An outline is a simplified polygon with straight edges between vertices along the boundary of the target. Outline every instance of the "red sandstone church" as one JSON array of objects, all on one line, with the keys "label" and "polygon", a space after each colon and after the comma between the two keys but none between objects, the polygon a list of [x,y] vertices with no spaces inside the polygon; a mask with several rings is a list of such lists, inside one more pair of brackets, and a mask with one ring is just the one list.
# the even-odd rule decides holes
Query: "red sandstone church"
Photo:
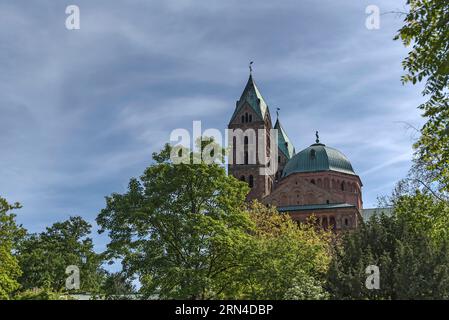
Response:
[{"label": "red sandstone church", "polygon": [[[244,160],[242,164],[229,164],[228,171],[236,178],[247,182],[251,190],[248,196],[248,200],[257,199],[264,203],[276,206],[278,211],[288,213],[297,221],[304,221],[312,215],[316,216],[320,224],[326,229],[331,229],[337,231],[356,228],[362,222],[363,206],[361,189],[362,185],[360,177],[355,173],[348,159],[342,152],[319,142],[318,132],[316,142],[309,147],[297,153],[280,122],[278,117],[273,129],[278,129],[278,171],[273,175],[261,175],[259,171],[261,164],[252,164],[248,162],[247,148],[247,137],[245,137]],[[264,100],[250,74],[247,84],[237,104],[227,129],[257,130],[262,129],[266,132],[273,128],[269,107]],[[233,156],[235,161],[236,153],[236,143],[234,139],[233,148]],[[267,155],[270,143],[266,143]]]}]

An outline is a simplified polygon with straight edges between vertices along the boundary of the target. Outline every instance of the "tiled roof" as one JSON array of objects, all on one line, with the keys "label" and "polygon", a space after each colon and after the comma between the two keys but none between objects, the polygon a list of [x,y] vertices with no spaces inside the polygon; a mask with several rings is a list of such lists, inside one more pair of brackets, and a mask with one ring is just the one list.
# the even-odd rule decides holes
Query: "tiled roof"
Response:
[{"label": "tiled roof", "polygon": [[292,158],[293,157],[295,153],[295,149],[292,142],[291,142],[281,124],[280,123],[279,119],[278,118],[273,129],[278,129],[278,146],[282,153],[286,156],[288,160]]}]

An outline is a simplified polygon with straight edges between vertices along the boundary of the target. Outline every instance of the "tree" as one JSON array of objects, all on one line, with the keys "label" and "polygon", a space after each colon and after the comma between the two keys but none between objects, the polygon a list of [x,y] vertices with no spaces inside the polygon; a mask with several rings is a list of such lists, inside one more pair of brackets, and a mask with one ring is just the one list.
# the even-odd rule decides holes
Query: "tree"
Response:
[{"label": "tree", "polygon": [[410,10],[405,16],[405,24],[399,31],[395,39],[401,39],[405,46],[409,46],[413,44],[413,48],[403,62],[403,66],[407,73],[402,79],[404,83],[411,82],[415,84],[424,80],[425,84],[423,95],[428,97],[428,101],[419,107],[423,112],[423,116],[427,117],[427,121],[421,130],[421,138],[414,144],[420,161],[424,162],[429,170],[435,172],[434,179],[440,181],[442,190],[449,191],[449,63],[449,2],[438,0],[407,0]]},{"label": "tree", "polygon": [[280,213],[273,207],[268,208],[255,201],[250,208],[250,216],[254,223],[254,227],[245,258],[242,262],[239,275],[242,291],[240,298],[247,299],[274,299],[278,300],[293,299],[323,299],[329,297],[323,288],[326,274],[330,260],[330,233],[316,228],[312,218],[308,223],[298,224],[293,221],[289,215]]},{"label": "tree", "polygon": [[55,292],[48,288],[37,288],[35,289],[30,289],[23,291],[18,292],[14,297],[14,300],[73,300],[73,298],[66,294],[64,294],[60,292]]},{"label": "tree", "polygon": [[[448,208],[445,202],[437,200],[431,196],[416,191],[415,195],[400,196],[394,203],[394,213],[390,216],[385,215],[375,216],[358,230],[345,235],[340,244],[336,246],[334,255],[328,275],[328,288],[334,298],[339,299],[445,299],[449,298],[449,238],[446,231],[448,227]],[[367,277],[365,270],[370,265],[378,265],[380,272],[380,290],[368,289],[364,285]]]},{"label": "tree", "polygon": [[[195,165],[192,161],[176,164],[170,160],[170,155],[179,153],[168,145],[159,154],[153,154],[154,164],[147,168],[140,179],[131,179],[126,194],[115,193],[106,198],[106,208],[101,211],[97,219],[102,232],[107,230],[111,241],[108,245],[108,258],[122,258],[123,272],[130,278],[137,276],[142,285],[141,292],[144,297],[157,297],[163,299],[201,299],[222,298],[231,294],[234,287],[234,279],[228,275],[238,268],[245,242],[248,241],[251,222],[243,206],[248,189],[246,184],[228,176],[220,163],[207,164],[201,161]],[[193,160],[198,154],[189,151],[188,159]],[[202,144],[201,150],[205,150],[212,142]]]},{"label": "tree", "polygon": [[132,282],[132,280],[122,273],[117,272],[115,273],[108,273],[106,276],[104,281],[102,285],[101,293],[105,299],[110,300],[130,299],[130,297],[136,293],[136,289]]},{"label": "tree", "polygon": [[24,236],[25,231],[22,227],[17,225],[15,221],[15,215],[12,213],[8,213],[12,210],[21,208],[18,203],[11,205],[4,199],[0,197],[0,299],[7,299],[11,298],[12,293],[17,290],[20,286],[17,280],[22,273],[17,260],[14,254],[15,246],[19,239]]},{"label": "tree", "polygon": [[71,217],[67,220],[62,222],[58,222],[49,227],[42,233],[29,235],[21,242],[18,252],[19,263],[23,273],[19,280],[22,286],[25,290],[38,288],[48,290],[55,292],[64,292],[67,277],[66,270],[68,266],[74,265],[78,267],[80,271],[80,288],[79,292],[98,292],[104,272],[101,267],[102,257],[94,252],[93,247],[92,239],[88,237],[91,231],[91,225],[85,221],[80,217]]}]

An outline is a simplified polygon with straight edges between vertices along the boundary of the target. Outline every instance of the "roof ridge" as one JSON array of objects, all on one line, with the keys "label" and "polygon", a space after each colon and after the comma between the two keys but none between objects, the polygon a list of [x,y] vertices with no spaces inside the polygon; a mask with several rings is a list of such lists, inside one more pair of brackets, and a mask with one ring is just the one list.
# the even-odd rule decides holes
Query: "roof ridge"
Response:
[{"label": "roof ridge", "polygon": [[[280,134],[278,134],[278,147],[287,158],[290,159],[294,156],[295,152],[295,148],[292,142],[282,125],[278,117],[277,119],[274,128],[280,130]],[[286,146],[285,143],[289,143]]]},{"label": "roof ridge", "polygon": [[[265,119],[265,115],[270,112],[268,106],[258,88],[251,74],[250,75],[247,82],[239,100],[237,101],[235,110],[231,118],[230,122],[232,122],[245,103],[246,101],[259,117],[263,120]],[[249,98],[249,92],[254,90],[255,100],[252,94]]]}]

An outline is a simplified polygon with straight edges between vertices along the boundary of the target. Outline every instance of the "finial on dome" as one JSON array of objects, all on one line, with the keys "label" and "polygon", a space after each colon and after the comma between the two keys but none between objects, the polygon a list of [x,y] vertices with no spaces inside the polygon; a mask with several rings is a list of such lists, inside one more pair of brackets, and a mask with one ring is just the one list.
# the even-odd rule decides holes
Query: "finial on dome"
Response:
[{"label": "finial on dome", "polygon": [[316,143],[319,144],[320,143],[319,138],[319,133],[320,132],[316,131]]},{"label": "finial on dome", "polygon": [[276,111],[277,118],[279,118],[279,111],[282,110],[278,107],[277,106]]},{"label": "finial on dome", "polygon": [[249,64],[250,76],[252,73],[252,64],[255,62],[251,61]]}]

